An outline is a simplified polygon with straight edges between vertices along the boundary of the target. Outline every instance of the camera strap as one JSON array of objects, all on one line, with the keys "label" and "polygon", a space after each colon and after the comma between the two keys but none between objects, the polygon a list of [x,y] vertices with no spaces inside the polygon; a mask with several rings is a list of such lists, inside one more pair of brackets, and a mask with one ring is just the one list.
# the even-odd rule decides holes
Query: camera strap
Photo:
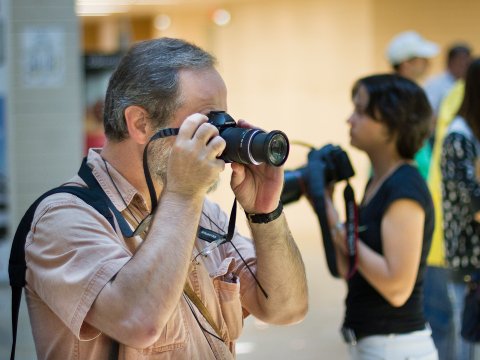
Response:
[{"label": "camera strap", "polygon": [[[325,193],[325,170],[326,166],[325,162],[309,153],[308,170],[308,183],[316,186],[309,186],[309,196],[320,224],[327,265],[332,276],[339,277],[336,259],[336,252],[332,237],[326,210]],[[347,217],[346,226],[347,235],[346,239],[348,251],[349,269],[347,276],[347,280],[353,276],[357,269],[357,250],[358,228],[358,212],[353,189],[347,180],[346,188],[344,190],[344,197]]]},{"label": "camera strap", "polygon": [[346,279],[350,279],[355,273],[357,269],[358,263],[357,251],[358,231],[358,208],[356,203],[353,189],[348,181],[344,190],[345,211],[347,220],[346,221],[346,243],[348,251],[349,266],[349,270]]},{"label": "camera strap", "polygon": [[166,137],[178,135],[179,128],[167,128],[165,129],[161,129],[156,133],[152,136],[146,145],[143,152],[143,166],[144,174],[149,192],[150,196],[151,204],[151,213],[153,213],[156,208],[158,204],[157,196],[148,166],[148,160],[147,158],[148,148],[151,142],[158,139]]},{"label": "camera strap", "polygon": [[[268,298],[268,294],[262,286],[248,264],[231,240],[232,240],[234,233],[236,220],[237,206],[237,200],[235,198],[233,203],[228,226],[228,231],[224,239],[217,239],[213,232],[212,232],[199,226],[199,231],[198,235],[201,239],[211,243],[212,249],[227,242],[230,243],[240,257],[265,297]],[[148,161],[147,157],[148,151],[148,147],[152,141],[166,137],[178,135],[179,128],[167,128],[165,129],[161,129],[151,137],[144,150],[143,155],[143,165],[144,173],[151,200],[151,212],[153,213],[158,204],[156,193],[148,166]],[[202,255],[201,251],[197,256]]]},{"label": "camera strap", "polygon": [[322,234],[322,239],[324,247],[324,251],[328,268],[332,276],[339,277],[334,246],[331,235],[330,227],[328,221],[325,204],[325,183],[324,174],[326,165],[323,161],[309,154],[309,160],[307,165],[308,171],[308,184],[315,184],[315,186],[309,186],[308,189],[309,190],[308,194],[315,212],[319,221]]}]

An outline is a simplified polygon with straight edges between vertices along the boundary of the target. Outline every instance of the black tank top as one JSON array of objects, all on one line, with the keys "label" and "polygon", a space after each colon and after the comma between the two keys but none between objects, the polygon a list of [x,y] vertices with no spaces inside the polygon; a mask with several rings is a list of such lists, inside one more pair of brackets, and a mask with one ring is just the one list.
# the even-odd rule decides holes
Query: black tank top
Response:
[{"label": "black tank top", "polygon": [[416,281],[411,295],[404,305],[400,307],[394,307],[386,300],[357,272],[348,282],[348,292],[346,300],[346,312],[344,325],[355,330],[358,336],[411,332],[425,328],[425,319],[423,313],[423,275],[434,227],[434,213],[432,200],[427,185],[416,168],[406,163],[397,169],[384,182],[369,203],[359,207],[359,237],[367,245],[379,254],[383,254],[381,238],[381,222],[384,215],[391,203],[400,199],[410,199],[419,203],[425,212],[424,232],[420,264]]}]

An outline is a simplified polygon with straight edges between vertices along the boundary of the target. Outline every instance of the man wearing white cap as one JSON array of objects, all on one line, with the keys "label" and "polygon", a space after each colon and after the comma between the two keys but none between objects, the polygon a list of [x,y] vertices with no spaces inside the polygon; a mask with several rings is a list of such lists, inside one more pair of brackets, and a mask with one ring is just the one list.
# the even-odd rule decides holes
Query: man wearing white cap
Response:
[{"label": "man wearing white cap", "polygon": [[[418,83],[427,73],[430,58],[434,57],[439,53],[439,49],[438,45],[428,40],[424,39],[421,35],[414,31],[406,31],[396,35],[390,42],[387,48],[386,54],[387,58],[395,73]],[[419,150],[415,156],[415,160],[422,176],[427,179],[430,164],[431,152],[431,144],[427,141],[423,147]],[[434,120],[432,117],[432,134],[434,127]]]},{"label": "man wearing white cap", "polygon": [[429,64],[429,59],[435,56],[439,53],[439,47],[434,43],[423,38],[421,35],[414,31],[405,31],[395,36],[390,42],[387,49],[387,59],[392,66],[396,73],[417,82],[425,75]]}]

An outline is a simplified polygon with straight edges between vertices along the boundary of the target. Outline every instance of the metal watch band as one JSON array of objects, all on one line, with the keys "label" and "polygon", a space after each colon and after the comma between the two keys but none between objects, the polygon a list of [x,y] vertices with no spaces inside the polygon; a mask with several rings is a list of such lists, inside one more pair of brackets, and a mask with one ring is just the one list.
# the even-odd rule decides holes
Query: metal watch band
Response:
[{"label": "metal watch band", "polygon": [[283,205],[281,201],[280,200],[279,204],[276,209],[269,213],[263,214],[250,214],[246,212],[245,213],[248,219],[251,223],[268,223],[276,219],[280,216],[283,211]]}]

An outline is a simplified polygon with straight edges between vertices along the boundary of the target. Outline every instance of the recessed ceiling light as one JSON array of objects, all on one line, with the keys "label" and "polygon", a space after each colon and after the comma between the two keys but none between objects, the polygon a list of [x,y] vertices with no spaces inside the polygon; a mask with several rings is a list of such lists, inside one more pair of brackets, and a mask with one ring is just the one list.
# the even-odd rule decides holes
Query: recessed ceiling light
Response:
[{"label": "recessed ceiling light", "polygon": [[170,27],[171,23],[171,17],[165,14],[159,14],[161,15],[157,15],[154,20],[154,24],[155,28],[161,31],[165,31],[166,30]]},{"label": "recessed ceiling light", "polygon": [[224,26],[228,24],[230,22],[231,18],[230,12],[224,9],[218,9],[213,12],[212,16],[213,22],[219,26]]}]

